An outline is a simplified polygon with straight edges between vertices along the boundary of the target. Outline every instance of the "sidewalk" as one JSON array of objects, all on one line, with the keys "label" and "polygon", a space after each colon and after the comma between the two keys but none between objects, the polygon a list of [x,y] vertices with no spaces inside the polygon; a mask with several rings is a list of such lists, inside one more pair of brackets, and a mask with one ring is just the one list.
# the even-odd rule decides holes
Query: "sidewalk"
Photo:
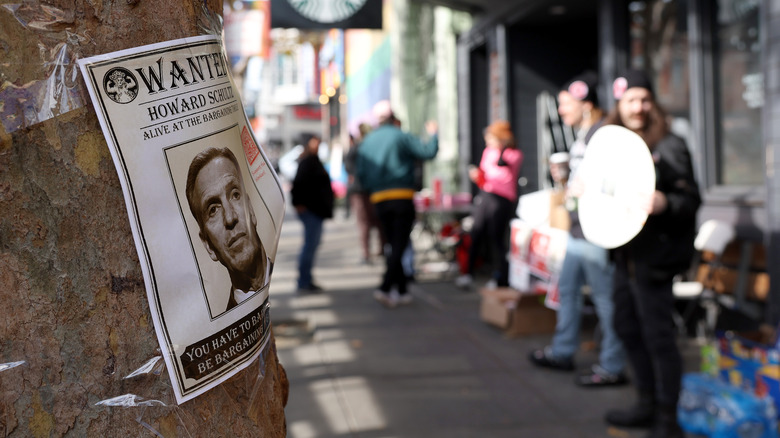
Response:
[{"label": "sidewalk", "polygon": [[[626,406],[635,400],[631,386],[586,390],[573,384],[574,374],[534,368],[526,358],[528,351],[548,344],[551,335],[537,335],[511,339],[479,319],[480,296],[475,290],[467,293],[454,287],[450,279],[421,279],[409,287],[416,301],[410,305],[388,310],[375,301],[370,292],[377,286],[384,266],[379,257],[372,266],[359,266],[360,255],[354,218],[327,221],[314,272],[315,280],[326,289],[323,294],[303,296],[295,294],[296,258],[301,242],[301,225],[293,213],[286,216],[272,282],[272,316],[280,359],[290,379],[290,396],[286,411],[289,438],[334,437],[498,437],[563,438],[643,437],[646,431],[608,428],[602,419],[607,408]],[[687,340],[683,352],[688,370],[699,365],[694,345]],[[597,360],[595,351],[578,354],[579,365],[584,368]],[[585,332],[582,340],[592,339],[592,334]]]}]

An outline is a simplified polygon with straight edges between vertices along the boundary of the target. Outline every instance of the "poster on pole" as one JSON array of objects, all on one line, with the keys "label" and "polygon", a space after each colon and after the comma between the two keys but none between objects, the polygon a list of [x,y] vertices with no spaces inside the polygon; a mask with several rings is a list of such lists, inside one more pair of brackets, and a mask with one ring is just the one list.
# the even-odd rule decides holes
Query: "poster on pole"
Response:
[{"label": "poster on pole", "polygon": [[177,40],[110,53],[78,61],[119,176],[144,280],[155,329],[178,404],[186,402],[223,382],[256,360],[267,346],[270,331],[269,286],[284,214],[284,197],[280,181],[251,131],[219,37],[205,36]]}]

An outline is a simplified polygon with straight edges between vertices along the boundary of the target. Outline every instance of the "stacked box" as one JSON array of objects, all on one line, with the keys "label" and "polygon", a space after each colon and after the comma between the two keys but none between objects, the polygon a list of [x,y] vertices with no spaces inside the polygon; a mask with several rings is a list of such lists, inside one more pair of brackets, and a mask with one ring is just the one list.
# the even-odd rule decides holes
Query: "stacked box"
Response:
[{"label": "stacked box", "polygon": [[556,321],[556,312],[544,306],[543,297],[534,295],[523,294],[512,288],[498,288],[496,289],[484,289],[480,291],[481,297],[480,316],[482,320],[503,330],[506,336],[511,337],[534,334],[548,334],[554,332]]}]

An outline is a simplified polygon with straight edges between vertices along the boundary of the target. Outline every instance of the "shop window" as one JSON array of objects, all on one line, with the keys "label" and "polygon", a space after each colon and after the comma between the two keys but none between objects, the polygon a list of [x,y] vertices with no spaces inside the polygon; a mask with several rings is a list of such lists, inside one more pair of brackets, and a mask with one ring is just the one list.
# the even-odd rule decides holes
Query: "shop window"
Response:
[{"label": "shop window", "polygon": [[654,81],[655,92],[657,101],[673,117],[673,131],[687,138],[690,133],[688,128],[690,119],[688,38],[687,23],[687,2],[682,0],[673,1],[667,0],[652,0],[629,2],[631,44],[630,49],[630,67],[646,71]]},{"label": "shop window", "polygon": [[759,8],[760,0],[718,0],[716,47],[717,68],[719,73],[717,87],[719,102],[718,122],[720,143],[718,151],[718,183],[725,185],[760,185],[764,183],[764,155],[761,136],[761,109],[763,105],[763,79],[761,67],[761,50],[759,36]]}]

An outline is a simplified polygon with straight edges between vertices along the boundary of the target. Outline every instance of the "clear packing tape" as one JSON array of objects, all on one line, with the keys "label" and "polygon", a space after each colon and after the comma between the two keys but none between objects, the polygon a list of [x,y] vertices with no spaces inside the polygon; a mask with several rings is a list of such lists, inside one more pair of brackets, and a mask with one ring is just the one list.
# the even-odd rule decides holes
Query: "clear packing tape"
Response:
[{"label": "clear packing tape", "polygon": [[[0,5],[0,14],[10,14],[22,29],[38,39],[38,56],[27,59],[21,69],[28,75],[41,78],[21,84],[9,82],[7,71],[13,67],[6,61],[0,61],[0,121],[6,133],[12,133],[86,106],[89,100],[77,62],[92,43],[92,38],[86,33],[80,34],[75,31],[78,26],[74,14],[35,1],[22,3]],[[102,400],[94,404],[94,409],[138,409],[136,420],[139,425],[155,436],[163,436],[152,424],[151,418],[158,418],[161,413],[152,411],[162,409],[175,415],[184,426],[184,417],[188,418],[185,429],[197,430],[197,423],[176,404],[170,391],[170,399],[165,401],[134,394],[122,394]],[[163,358],[158,355],[148,360],[122,380],[155,379],[157,384],[162,378],[170,387]],[[253,406],[265,374],[267,353],[272,346],[267,345],[251,368],[259,371],[253,376],[245,376],[245,381],[251,395],[249,406]],[[222,17],[208,9],[203,2],[198,25],[202,35],[222,35]],[[0,363],[0,377],[17,372],[23,373],[29,362],[23,360],[14,362]]]},{"label": "clear packing tape", "polygon": [[[82,45],[88,43],[89,37],[71,32],[66,26],[73,24],[73,19],[61,10],[43,5],[25,3],[2,5],[2,12],[12,14],[19,24],[28,31],[35,32],[40,39],[38,45],[38,65],[40,70],[36,75],[44,78],[23,84],[8,83],[3,73],[3,82],[0,86],[0,119],[6,132],[10,133],[82,107],[86,104],[86,94],[80,84],[78,67],[76,61]],[[25,71],[35,67],[27,65]]]},{"label": "clear packing tape", "polygon": [[[99,401],[95,406],[120,407],[157,406],[169,406],[160,400],[152,400],[133,394],[124,394],[122,395]],[[149,360],[136,370],[124,377],[124,379],[143,378],[147,376],[163,376],[165,378],[164,370],[165,366],[162,356],[155,356]],[[256,383],[259,384],[264,377],[266,357],[268,350],[268,346],[258,358],[260,373]],[[2,371],[4,364],[0,364],[0,371]],[[25,362],[17,362],[14,364],[22,364]]]},{"label": "clear packing tape", "polygon": [[[36,70],[34,76],[42,78],[22,84],[13,83],[7,80],[7,74],[3,71],[11,67],[7,62],[0,61],[0,122],[7,134],[53,118],[85,106],[89,99],[88,94],[83,85],[77,62],[84,48],[92,43],[92,38],[87,33],[79,34],[76,30],[77,26],[74,14],[35,1],[22,3],[0,5],[0,13],[11,14],[18,24],[27,32],[32,32],[38,39],[38,60],[30,59],[23,70]],[[199,26],[203,35],[222,35],[222,20],[220,16],[207,9],[204,2],[199,19]]]}]

